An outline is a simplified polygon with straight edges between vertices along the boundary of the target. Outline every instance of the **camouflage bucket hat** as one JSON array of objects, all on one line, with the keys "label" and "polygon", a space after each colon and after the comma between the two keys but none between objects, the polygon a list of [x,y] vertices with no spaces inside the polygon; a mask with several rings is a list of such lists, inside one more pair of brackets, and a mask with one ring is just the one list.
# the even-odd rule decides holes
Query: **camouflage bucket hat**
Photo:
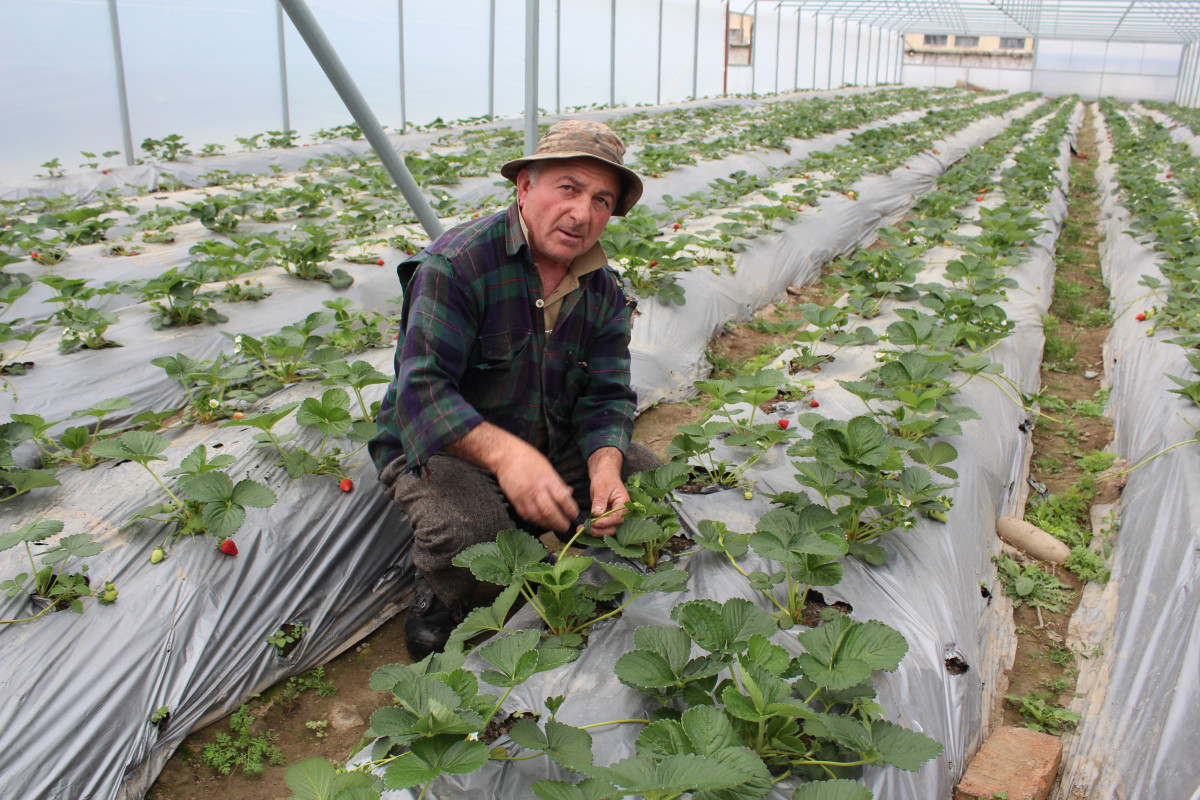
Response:
[{"label": "camouflage bucket hat", "polygon": [[621,183],[621,194],[613,212],[614,216],[624,216],[638,202],[643,190],[641,180],[637,174],[622,164],[626,148],[620,137],[608,126],[598,122],[585,120],[568,120],[552,124],[540,140],[534,154],[509,161],[502,166],[500,172],[506,178],[515,182],[520,170],[531,162],[550,159],[589,158],[598,160],[617,168]]}]

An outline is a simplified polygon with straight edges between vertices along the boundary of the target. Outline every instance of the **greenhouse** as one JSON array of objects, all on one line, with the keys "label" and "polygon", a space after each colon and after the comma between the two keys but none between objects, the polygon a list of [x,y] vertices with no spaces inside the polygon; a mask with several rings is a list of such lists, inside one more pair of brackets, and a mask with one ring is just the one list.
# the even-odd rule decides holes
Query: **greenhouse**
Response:
[{"label": "greenhouse", "polygon": [[[443,798],[826,800],[1200,798],[1200,236],[1200,2],[1165,0],[377,0],[180,3],[167,0],[33,0],[4,9],[0,196],[0,798],[117,800]],[[527,451],[561,483],[564,525],[545,523]],[[444,463],[491,485],[486,502],[446,506]],[[437,572],[431,513],[458,536]],[[447,606],[440,574],[467,581],[469,602]],[[409,652],[426,619],[439,636],[423,659]],[[496,330],[501,314],[538,323],[529,331]],[[568,340],[581,318],[597,329],[584,347]],[[615,478],[641,452],[660,465]],[[495,507],[514,523],[486,528]]]}]

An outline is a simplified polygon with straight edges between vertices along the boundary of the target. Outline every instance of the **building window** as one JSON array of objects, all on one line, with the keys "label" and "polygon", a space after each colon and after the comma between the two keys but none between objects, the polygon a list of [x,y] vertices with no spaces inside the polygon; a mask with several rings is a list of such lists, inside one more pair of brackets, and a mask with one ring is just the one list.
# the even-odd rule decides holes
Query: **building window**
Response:
[{"label": "building window", "polygon": [[936,35],[924,34],[924,46],[943,46],[947,44],[948,39],[947,35]]},{"label": "building window", "polygon": [[963,48],[973,48],[979,46],[979,36],[955,36],[954,42],[956,47]]},{"label": "building window", "polygon": [[1025,50],[1025,38],[1012,38],[1000,37],[999,48],[1003,50]]}]

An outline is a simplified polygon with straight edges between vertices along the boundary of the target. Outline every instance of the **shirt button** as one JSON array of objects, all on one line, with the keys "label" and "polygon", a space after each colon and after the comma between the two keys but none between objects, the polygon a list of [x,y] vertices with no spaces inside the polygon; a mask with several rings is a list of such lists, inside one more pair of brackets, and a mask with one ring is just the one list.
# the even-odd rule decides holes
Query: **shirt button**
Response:
[{"label": "shirt button", "polygon": [[541,299],[537,299],[535,303],[538,308],[543,308],[545,304],[543,300]]}]

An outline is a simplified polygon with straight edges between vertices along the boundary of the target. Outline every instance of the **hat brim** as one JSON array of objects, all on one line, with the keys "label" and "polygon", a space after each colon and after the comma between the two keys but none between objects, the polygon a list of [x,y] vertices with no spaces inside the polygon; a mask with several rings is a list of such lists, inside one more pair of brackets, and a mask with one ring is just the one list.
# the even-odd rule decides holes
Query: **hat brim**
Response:
[{"label": "hat brim", "polygon": [[522,168],[536,161],[560,160],[575,158],[585,158],[612,167],[618,171],[622,185],[621,195],[613,212],[613,216],[625,216],[641,197],[643,190],[641,179],[634,171],[620,164],[598,157],[592,153],[577,151],[568,151],[559,153],[527,156],[515,159],[504,164],[500,169],[502,176],[515,183],[518,175]]}]

